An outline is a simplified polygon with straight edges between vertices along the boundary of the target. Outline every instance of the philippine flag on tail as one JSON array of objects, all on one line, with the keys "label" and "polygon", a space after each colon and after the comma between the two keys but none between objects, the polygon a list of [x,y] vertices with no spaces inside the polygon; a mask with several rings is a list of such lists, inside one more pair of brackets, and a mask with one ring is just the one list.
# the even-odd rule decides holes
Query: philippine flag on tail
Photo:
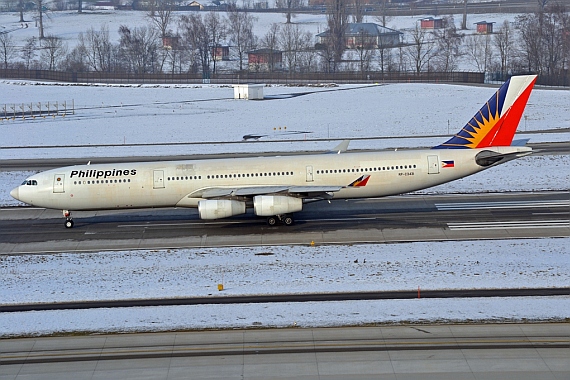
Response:
[{"label": "philippine flag on tail", "polygon": [[453,168],[454,166],[454,160],[445,160],[447,161],[442,161],[442,168]]}]

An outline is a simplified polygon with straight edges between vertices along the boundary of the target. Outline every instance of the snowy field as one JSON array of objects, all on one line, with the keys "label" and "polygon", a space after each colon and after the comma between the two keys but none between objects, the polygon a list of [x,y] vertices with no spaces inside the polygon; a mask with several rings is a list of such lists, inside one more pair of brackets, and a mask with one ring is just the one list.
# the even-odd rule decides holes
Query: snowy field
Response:
[{"label": "snowy field", "polygon": [[[84,33],[91,27],[98,31],[104,26],[108,28],[111,41],[115,43],[119,41],[118,29],[122,24],[130,27],[150,25],[150,21],[145,12],[139,11],[85,11],[80,15],[75,11],[69,11],[49,12],[49,17],[44,18],[44,35],[52,35],[61,38],[71,47],[75,46],[80,32]],[[1,12],[0,17],[0,31],[11,31],[10,33],[17,43],[23,45],[27,38],[39,36],[39,32],[34,22],[32,14],[26,14],[27,28],[19,22],[19,13]],[[296,14],[292,21],[304,31],[308,31],[315,35],[328,29],[325,14]],[[279,13],[256,13],[252,14],[257,18],[252,31],[259,39],[267,33],[272,23],[285,24],[285,14]],[[468,14],[467,19],[467,26],[472,29],[465,33],[475,33],[475,23],[484,20],[490,22],[494,22],[499,26],[506,20],[513,22],[517,14]],[[386,26],[398,30],[412,29],[420,19],[434,15],[419,14],[414,16],[401,16],[389,18]],[[375,16],[365,16],[363,22],[379,22]],[[455,25],[459,26],[462,16],[455,15]],[[188,12],[174,12],[174,21],[182,14],[188,14]],[[175,31],[177,30],[176,20],[169,27]]]},{"label": "snowy field", "polygon": [[[292,246],[208,249],[195,249],[19,256],[0,256],[0,304],[118,299],[324,292],[410,290],[486,288],[563,287],[570,283],[570,257],[568,253],[570,238],[497,241],[477,241],[373,245],[304,247]],[[496,321],[525,320],[562,320],[570,318],[570,297],[519,297],[490,299],[427,299],[243,305],[213,305],[12,313],[0,313],[0,336],[34,335],[80,331],[114,332],[214,328],[309,326],[330,326],[374,323],[482,320]],[[224,283],[224,292],[216,290],[219,283]]]},{"label": "snowy field", "polygon": [[[273,86],[264,88],[265,97],[280,95],[280,99],[257,101],[234,100],[231,86],[162,85],[150,86],[126,86],[122,85],[90,86],[51,84],[22,81],[0,81],[0,93],[13,105],[74,100],[75,114],[47,118],[4,120],[0,122],[0,152],[3,158],[81,157],[211,153],[232,151],[241,152],[323,150],[336,146],[337,141],[313,141],[317,139],[344,139],[382,137],[387,139],[353,141],[350,147],[354,149],[372,148],[376,149],[412,146],[434,146],[445,138],[433,138],[422,142],[416,139],[432,135],[449,135],[457,132],[495,91],[496,87],[431,84],[400,84],[357,86],[342,86],[322,88]],[[570,136],[570,90],[537,89],[532,94],[516,138],[530,137],[534,142],[567,140]],[[110,148],[66,148],[66,145],[90,145],[119,144]],[[144,143],[167,144],[189,143],[189,145],[141,147],[129,146]],[[259,142],[244,142],[243,137],[250,134],[263,135]],[[560,130],[561,134],[540,134],[546,130]],[[286,96],[305,92],[310,94],[292,97]],[[5,149],[31,146],[35,149]],[[218,142],[233,143],[229,147]],[[40,148],[53,145],[60,148]]]}]

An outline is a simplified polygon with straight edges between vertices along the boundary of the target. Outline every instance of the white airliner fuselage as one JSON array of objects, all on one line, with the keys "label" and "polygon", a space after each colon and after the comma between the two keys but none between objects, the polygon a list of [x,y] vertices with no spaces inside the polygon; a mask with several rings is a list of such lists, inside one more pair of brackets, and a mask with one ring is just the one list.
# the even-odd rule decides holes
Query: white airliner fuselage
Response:
[{"label": "white airliner fuselage", "polygon": [[[114,164],[96,164],[66,167],[47,171],[33,176],[10,193],[13,197],[34,206],[74,211],[86,210],[168,207],[198,207],[200,201],[218,202],[214,198],[222,197],[226,200],[248,203],[248,198],[256,194],[275,197],[280,195],[299,200],[275,212],[257,213],[265,217],[299,211],[300,200],[378,197],[399,194],[426,188],[468,176],[489,167],[478,164],[475,157],[482,152],[493,152],[502,157],[516,158],[529,154],[532,150],[527,147],[494,147],[480,149],[458,150],[417,150],[265,157]],[[205,219],[214,219],[240,213],[231,210],[200,214]],[[347,186],[362,176],[369,176],[365,186]],[[215,204],[212,210],[220,208]]]},{"label": "white airliner fuselage", "polygon": [[248,207],[252,207],[255,215],[267,217],[270,226],[280,221],[287,225],[293,222],[291,214],[302,210],[304,203],[320,200],[389,196],[418,190],[455,180],[531,153],[531,148],[520,145],[520,141],[513,144],[513,138],[537,76],[517,76],[504,83],[463,128],[443,144],[431,149],[345,153],[348,142],[344,142],[337,147],[337,154],[320,154],[274,157],[265,157],[156,162],[81,165],[59,168],[34,175],[10,193],[13,197],[30,205],[63,210],[67,228],[74,226],[70,211],[170,207],[197,207],[201,219],[217,219],[245,213]]}]

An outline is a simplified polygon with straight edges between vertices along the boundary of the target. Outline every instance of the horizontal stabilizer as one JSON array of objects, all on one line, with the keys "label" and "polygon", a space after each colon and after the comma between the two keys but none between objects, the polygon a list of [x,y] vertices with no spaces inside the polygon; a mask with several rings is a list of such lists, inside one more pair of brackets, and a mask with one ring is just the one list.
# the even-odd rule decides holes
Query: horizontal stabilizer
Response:
[{"label": "horizontal stabilizer", "polygon": [[351,140],[344,140],[334,148],[326,153],[329,154],[338,154],[346,152],[348,148],[350,141]]},{"label": "horizontal stabilizer", "polygon": [[528,143],[530,139],[517,139],[512,141],[511,146],[524,146]]}]

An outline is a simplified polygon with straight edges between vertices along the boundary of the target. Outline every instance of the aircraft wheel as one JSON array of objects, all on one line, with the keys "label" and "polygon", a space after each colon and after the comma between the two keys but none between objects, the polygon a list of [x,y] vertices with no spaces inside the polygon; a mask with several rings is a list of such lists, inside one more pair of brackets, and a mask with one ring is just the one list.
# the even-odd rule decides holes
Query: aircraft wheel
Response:
[{"label": "aircraft wheel", "polygon": [[273,216],[271,216],[267,218],[267,224],[270,226],[274,226],[276,225],[278,221],[277,217]]},{"label": "aircraft wheel", "polygon": [[282,220],[283,224],[287,226],[291,226],[294,222],[293,218],[289,216],[285,216]]},{"label": "aircraft wheel", "polygon": [[67,228],[71,228],[75,225],[74,224],[73,220],[69,219],[65,221],[65,227]]}]

